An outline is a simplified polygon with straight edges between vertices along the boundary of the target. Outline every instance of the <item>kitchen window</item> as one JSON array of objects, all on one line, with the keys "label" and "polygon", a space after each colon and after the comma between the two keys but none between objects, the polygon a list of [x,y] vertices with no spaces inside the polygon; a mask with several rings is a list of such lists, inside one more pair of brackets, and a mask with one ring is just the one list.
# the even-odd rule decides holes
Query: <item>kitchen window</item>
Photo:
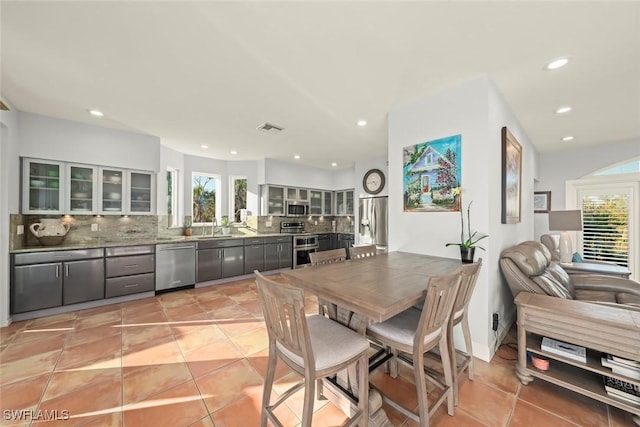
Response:
[{"label": "kitchen window", "polygon": [[179,169],[168,167],[166,172],[167,188],[167,200],[166,198],[167,205],[168,227],[182,227],[181,221],[182,215],[180,214],[179,193]]},{"label": "kitchen window", "polygon": [[193,225],[211,224],[215,218],[220,218],[220,207],[218,202],[220,194],[220,176],[217,175],[195,172],[192,175],[192,219]]},{"label": "kitchen window", "polygon": [[247,209],[247,177],[233,176],[230,179],[230,184],[232,197],[230,199],[231,206],[230,207],[230,212],[234,213],[233,218],[233,222],[241,222],[240,209]]}]

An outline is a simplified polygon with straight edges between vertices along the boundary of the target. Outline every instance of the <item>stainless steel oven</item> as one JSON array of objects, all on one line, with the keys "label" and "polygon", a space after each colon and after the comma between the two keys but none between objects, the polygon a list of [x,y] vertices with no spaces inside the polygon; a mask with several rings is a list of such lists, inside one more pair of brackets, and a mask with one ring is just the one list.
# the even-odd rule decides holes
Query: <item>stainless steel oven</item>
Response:
[{"label": "stainless steel oven", "polygon": [[280,233],[293,234],[293,243],[292,247],[293,253],[293,268],[299,268],[309,265],[310,261],[309,254],[317,251],[319,247],[318,236],[314,234],[304,233],[304,222],[298,221],[285,221],[280,224]]}]

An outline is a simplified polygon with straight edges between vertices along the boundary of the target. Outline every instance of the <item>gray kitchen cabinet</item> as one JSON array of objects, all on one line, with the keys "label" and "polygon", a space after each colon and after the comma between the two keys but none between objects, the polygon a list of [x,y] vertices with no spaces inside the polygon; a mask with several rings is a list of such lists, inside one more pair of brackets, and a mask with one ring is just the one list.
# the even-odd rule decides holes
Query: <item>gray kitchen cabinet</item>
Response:
[{"label": "gray kitchen cabinet", "polygon": [[355,236],[354,234],[350,234],[340,233],[337,238],[338,248],[345,248],[345,249],[347,253],[347,257],[349,257],[349,248],[353,246],[355,241]]},{"label": "gray kitchen cabinet", "polygon": [[318,251],[324,251],[332,249],[332,244],[331,239],[332,233],[321,233],[323,234],[318,234],[318,245],[319,243]]},{"label": "gray kitchen cabinet", "polygon": [[64,163],[55,161],[23,158],[22,171],[23,169],[22,184],[22,214],[41,214],[52,215],[64,213]]},{"label": "gray kitchen cabinet", "polygon": [[102,299],[104,298],[104,282],[105,278],[104,269],[104,260],[100,258],[91,260],[73,261],[63,263],[64,274],[63,281],[63,305],[71,304]]},{"label": "gray kitchen cabinet", "polygon": [[319,190],[310,190],[309,192],[310,196],[309,213],[311,215],[323,215],[323,191]]},{"label": "gray kitchen cabinet", "polygon": [[18,266],[13,268],[13,276],[11,282],[11,313],[21,313],[36,310],[60,306],[62,305],[62,284],[61,263],[50,263],[46,264]]},{"label": "gray kitchen cabinet", "polygon": [[291,268],[293,261],[292,236],[279,236],[277,237],[269,237],[265,239],[265,271],[283,268]]},{"label": "gray kitchen cabinet", "polygon": [[323,210],[322,214],[325,215],[333,215],[333,192],[331,191],[324,191],[323,194]]},{"label": "gray kitchen cabinet", "polygon": [[261,208],[262,215],[285,216],[285,188],[280,186],[263,185],[262,188],[262,210]]},{"label": "gray kitchen cabinet", "polygon": [[108,298],[150,291],[155,290],[155,249],[153,245],[142,245],[138,246],[117,247],[107,248],[105,252],[106,257],[105,264],[106,269],[105,274],[106,278],[105,285],[105,297]]},{"label": "gray kitchen cabinet", "polygon": [[11,286],[11,313],[18,313],[95,300],[104,298],[104,249],[96,249],[32,252],[13,255],[13,264]]},{"label": "gray kitchen cabinet", "polygon": [[248,238],[244,240],[244,274],[252,274],[254,270],[263,271],[264,267],[265,250],[264,245],[264,238]]},{"label": "gray kitchen cabinet", "polygon": [[196,251],[196,282],[201,282],[236,276],[244,274],[244,244],[243,239],[214,239],[201,241],[197,242]]},{"label": "gray kitchen cabinet", "polygon": [[354,189],[337,191],[336,190],[335,197],[335,207],[334,214],[337,216],[346,216],[354,214]]}]

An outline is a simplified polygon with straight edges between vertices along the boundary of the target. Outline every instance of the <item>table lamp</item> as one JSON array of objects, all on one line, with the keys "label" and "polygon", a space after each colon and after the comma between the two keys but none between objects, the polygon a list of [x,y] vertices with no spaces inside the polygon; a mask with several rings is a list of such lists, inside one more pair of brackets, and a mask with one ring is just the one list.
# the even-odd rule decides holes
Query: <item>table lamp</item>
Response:
[{"label": "table lamp", "polygon": [[549,230],[556,231],[561,231],[559,245],[561,263],[569,263],[572,261],[573,251],[571,238],[568,231],[582,231],[582,215],[581,210],[565,210],[563,211],[549,211],[548,217],[549,221]]}]

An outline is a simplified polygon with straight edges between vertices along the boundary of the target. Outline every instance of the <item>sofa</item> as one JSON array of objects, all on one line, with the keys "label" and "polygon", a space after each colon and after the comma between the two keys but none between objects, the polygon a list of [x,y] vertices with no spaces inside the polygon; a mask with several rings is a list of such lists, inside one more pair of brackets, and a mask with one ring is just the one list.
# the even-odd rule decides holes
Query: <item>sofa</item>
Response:
[{"label": "sofa", "polygon": [[514,298],[521,292],[527,292],[552,296],[561,298],[606,303],[631,305],[640,307],[640,283],[627,279],[616,277],[592,274],[567,274],[558,262],[552,260],[552,256],[549,250],[542,243],[535,241],[526,241],[502,251],[499,263],[501,270],[508,284]]}]

